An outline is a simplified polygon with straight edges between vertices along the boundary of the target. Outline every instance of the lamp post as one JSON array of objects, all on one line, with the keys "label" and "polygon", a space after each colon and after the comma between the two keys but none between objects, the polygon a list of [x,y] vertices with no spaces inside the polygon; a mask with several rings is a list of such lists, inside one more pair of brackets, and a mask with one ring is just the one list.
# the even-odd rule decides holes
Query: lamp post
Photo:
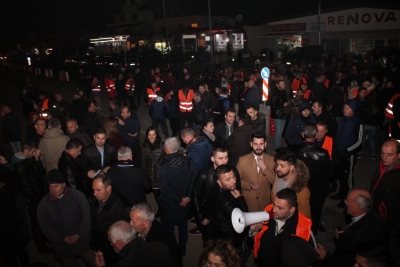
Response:
[{"label": "lamp post", "polygon": [[[163,8],[164,23],[165,31],[165,35],[166,47],[165,52],[168,47],[169,47],[168,36],[167,24],[166,13],[165,4],[165,0],[162,0]],[[168,61],[169,65],[171,63],[170,60],[170,52],[172,51],[169,51],[168,56]]]},{"label": "lamp post", "polygon": [[213,39],[215,38],[213,38],[211,22],[211,9],[210,0],[208,0],[208,5],[209,21],[209,26],[210,42],[210,50],[211,62],[213,62],[213,46],[214,48]]}]

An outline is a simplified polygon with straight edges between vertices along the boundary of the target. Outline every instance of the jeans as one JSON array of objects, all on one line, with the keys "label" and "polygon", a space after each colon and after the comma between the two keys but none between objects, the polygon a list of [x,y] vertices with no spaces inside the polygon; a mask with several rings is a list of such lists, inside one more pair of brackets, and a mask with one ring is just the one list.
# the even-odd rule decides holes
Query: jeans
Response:
[{"label": "jeans", "polygon": [[[375,156],[375,142],[376,126],[374,125],[363,125],[363,132],[362,147],[363,149],[366,139],[367,134],[368,136],[368,140],[370,148],[371,154],[374,154]],[[361,149],[358,153],[358,155],[361,155],[362,153]]]},{"label": "jeans", "polygon": [[275,150],[276,149],[278,149],[282,147],[281,142],[282,134],[286,121],[287,120],[281,119],[273,119],[275,128],[274,141]]},{"label": "jeans", "polygon": [[167,124],[166,122],[166,118],[162,119],[152,119],[152,126],[156,128],[157,129],[159,124],[161,124],[162,133],[164,134],[165,138],[168,138],[169,137]]}]

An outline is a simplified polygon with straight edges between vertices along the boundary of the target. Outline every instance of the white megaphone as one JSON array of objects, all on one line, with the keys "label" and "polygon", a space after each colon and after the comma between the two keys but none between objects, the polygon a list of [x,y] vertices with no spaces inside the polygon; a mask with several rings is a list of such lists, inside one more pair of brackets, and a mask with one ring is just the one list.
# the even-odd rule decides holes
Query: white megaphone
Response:
[{"label": "white megaphone", "polygon": [[234,228],[237,233],[242,233],[247,226],[261,222],[267,221],[271,218],[269,213],[265,211],[257,212],[242,212],[239,208],[235,208],[232,212],[231,217],[232,224]]}]

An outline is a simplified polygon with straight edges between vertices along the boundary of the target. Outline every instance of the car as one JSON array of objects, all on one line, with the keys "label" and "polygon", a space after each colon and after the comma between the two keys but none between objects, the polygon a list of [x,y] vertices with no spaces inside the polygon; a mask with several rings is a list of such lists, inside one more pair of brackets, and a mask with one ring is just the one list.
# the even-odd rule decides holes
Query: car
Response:
[{"label": "car", "polygon": [[378,61],[380,65],[385,66],[387,66],[389,62],[396,64],[400,64],[400,50],[396,48],[392,47],[377,46],[370,51],[370,56],[371,54],[373,61]]},{"label": "car", "polygon": [[125,57],[125,62],[124,66],[127,68],[134,68],[138,66],[140,66],[139,60],[139,56],[136,54],[127,54]]},{"label": "car", "polygon": [[303,65],[316,64],[321,61],[324,57],[325,55],[325,51],[323,47],[319,45],[309,45],[311,46],[297,47],[289,51],[286,55],[282,57],[282,61],[281,62],[288,65]]}]

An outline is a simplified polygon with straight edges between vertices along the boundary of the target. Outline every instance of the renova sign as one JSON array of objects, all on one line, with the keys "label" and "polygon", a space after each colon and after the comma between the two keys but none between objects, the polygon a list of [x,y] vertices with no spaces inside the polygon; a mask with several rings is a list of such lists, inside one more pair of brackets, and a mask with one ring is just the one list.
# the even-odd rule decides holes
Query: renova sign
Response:
[{"label": "renova sign", "polygon": [[373,22],[379,23],[392,21],[393,22],[397,22],[396,14],[393,12],[383,12],[377,13],[373,12],[375,13],[367,13],[361,14],[357,13],[344,15],[332,16],[328,16],[327,20],[327,24],[330,25],[349,25],[354,24],[356,25],[361,23],[366,24]]}]

